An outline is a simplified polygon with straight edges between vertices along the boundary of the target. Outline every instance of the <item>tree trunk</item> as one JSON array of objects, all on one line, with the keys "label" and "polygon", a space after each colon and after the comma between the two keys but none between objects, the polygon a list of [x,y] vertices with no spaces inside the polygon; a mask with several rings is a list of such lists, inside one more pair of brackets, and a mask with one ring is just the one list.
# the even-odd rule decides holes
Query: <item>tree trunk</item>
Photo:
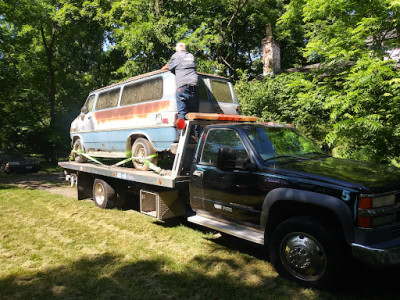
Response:
[{"label": "tree trunk", "polygon": [[[55,114],[56,94],[56,85],[55,74],[53,64],[53,47],[55,39],[55,35],[57,27],[57,23],[53,23],[52,27],[51,32],[50,42],[48,43],[46,39],[43,27],[40,28],[41,35],[45,50],[47,59],[47,65],[49,80],[49,92],[48,96],[49,102],[49,110],[50,108],[49,119],[50,117],[49,128],[52,135],[55,128],[55,118],[56,118]],[[49,152],[49,158],[52,163],[57,164],[57,159],[55,153],[54,145],[50,139],[48,147]]]}]

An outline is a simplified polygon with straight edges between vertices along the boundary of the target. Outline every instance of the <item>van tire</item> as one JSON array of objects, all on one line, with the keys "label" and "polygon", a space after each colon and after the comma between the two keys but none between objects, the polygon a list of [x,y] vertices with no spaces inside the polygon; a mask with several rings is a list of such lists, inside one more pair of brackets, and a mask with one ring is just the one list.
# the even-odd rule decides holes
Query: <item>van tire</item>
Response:
[{"label": "van tire", "polygon": [[[139,138],[137,139],[136,139],[132,146],[132,157],[145,157],[150,156],[156,154],[156,151],[152,144],[146,139],[144,138]],[[143,164],[136,160],[132,160],[133,164],[136,169],[145,171],[146,170],[150,170],[150,168],[145,164]],[[157,164],[158,158],[159,157],[155,156],[147,160],[150,162],[155,165]]]},{"label": "van tire", "polygon": [[[87,158],[86,158],[83,156],[75,153],[71,153],[70,158],[71,161],[74,161],[78,163],[83,163],[87,162]],[[73,145],[73,150],[78,151],[82,151],[84,154],[84,149],[82,143],[80,138],[76,139]]]}]

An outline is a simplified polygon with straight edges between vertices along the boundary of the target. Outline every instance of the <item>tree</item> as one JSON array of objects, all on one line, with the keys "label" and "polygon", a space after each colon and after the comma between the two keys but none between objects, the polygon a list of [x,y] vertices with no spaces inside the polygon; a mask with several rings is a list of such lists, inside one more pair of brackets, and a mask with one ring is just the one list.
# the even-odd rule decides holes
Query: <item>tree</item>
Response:
[{"label": "tree", "polygon": [[7,87],[0,95],[0,102],[4,110],[0,132],[2,146],[14,147],[22,146],[32,151],[43,152],[50,160],[55,161],[57,148],[68,149],[67,134],[72,112],[76,114],[80,105],[84,102],[84,97],[92,87],[109,82],[114,65],[110,66],[112,60],[117,66],[123,62],[116,51],[103,52],[106,28],[96,18],[97,10],[84,1],[62,0],[58,1],[52,0],[12,0],[8,1],[0,1],[1,29],[1,50],[0,62],[3,67],[0,80],[2,85]]},{"label": "tree", "polygon": [[190,50],[195,54],[199,70],[205,72],[222,74],[236,78],[238,77],[237,69],[248,69],[250,75],[255,76],[262,72],[261,59],[261,41],[265,36],[265,24],[270,23],[275,24],[279,11],[282,6],[282,1],[272,0],[227,0],[217,1],[205,0],[199,1],[189,0],[185,1],[179,0],[164,1],[160,0],[135,0],[133,1],[114,1],[110,10],[105,12],[102,16],[112,30],[112,34],[115,39],[115,48],[123,51],[127,59],[127,63],[118,71],[126,76],[130,76],[158,69],[167,62],[174,50],[175,44],[180,41],[185,42]]},{"label": "tree", "polygon": [[[400,144],[399,84],[400,74],[395,62],[385,58],[387,48],[400,43],[398,10],[400,3],[396,1],[376,0],[371,1],[351,0],[328,1],[316,0],[293,0],[285,7],[285,11],[277,23],[277,27],[282,39],[300,40],[295,37],[299,34],[303,36],[304,45],[301,49],[309,63],[319,62],[319,67],[309,74],[297,74],[281,75],[274,78],[267,78],[262,85],[252,82],[242,95],[243,107],[251,111],[253,107],[260,107],[259,102],[267,104],[263,112],[263,118],[272,117],[299,125],[312,136],[320,141],[328,141],[337,156],[397,164],[400,164],[400,151],[396,145]],[[248,89],[256,89],[251,93],[247,93]],[[241,88],[246,84],[240,82]]]}]

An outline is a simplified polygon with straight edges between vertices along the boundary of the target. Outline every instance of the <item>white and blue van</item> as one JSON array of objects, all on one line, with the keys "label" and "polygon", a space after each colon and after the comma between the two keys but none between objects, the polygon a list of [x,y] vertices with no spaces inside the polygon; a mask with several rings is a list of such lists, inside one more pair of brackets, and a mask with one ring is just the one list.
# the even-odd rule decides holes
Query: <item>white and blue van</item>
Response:
[{"label": "white and blue van", "polygon": [[[81,110],[81,114],[72,122],[70,132],[74,152],[71,157],[80,163],[86,161],[86,157],[76,154],[80,151],[94,157],[112,158],[145,157],[164,151],[170,151],[170,146],[177,138],[177,113],[175,75],[168,71],[156,71],[127,79],[122,82],[98,89],[90,93],[84,105]],[[226,78],[212,75],[199,73],[199,87],[200,97],[199,112],[233,114],[239,114],[240,110],[232,84]],[[146,170],[146,166],[134,161],[135,168]],[[156,162],[157,158],[153,157],[152,162]]]}]

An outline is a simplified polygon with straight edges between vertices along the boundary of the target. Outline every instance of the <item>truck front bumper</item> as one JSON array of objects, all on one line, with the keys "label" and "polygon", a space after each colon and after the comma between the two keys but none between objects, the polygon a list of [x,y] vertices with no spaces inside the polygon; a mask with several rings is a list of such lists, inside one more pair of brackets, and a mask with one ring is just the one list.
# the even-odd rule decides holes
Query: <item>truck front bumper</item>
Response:
[{"label": "truck front bumper", "polygon": [[352,246],[352,251],[353,257],[365,264],[371,267],[376,268],[383,268],[395,265],[400,264],[400,239],[397,239],[386,242],[372,245],[365,245],[353,243]]}]

